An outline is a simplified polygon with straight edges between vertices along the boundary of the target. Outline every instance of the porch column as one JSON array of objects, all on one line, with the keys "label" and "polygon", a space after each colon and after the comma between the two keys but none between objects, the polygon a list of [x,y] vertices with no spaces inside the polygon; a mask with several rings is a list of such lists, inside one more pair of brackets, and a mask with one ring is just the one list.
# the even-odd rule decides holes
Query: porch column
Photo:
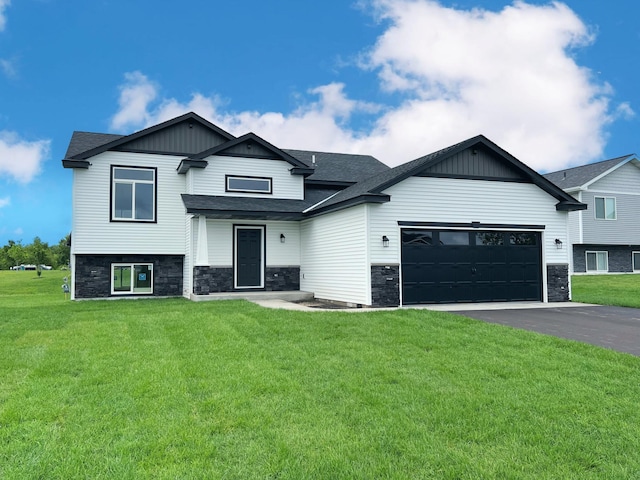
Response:
[{"label": "porch column", "polygon": [[200,215],[198,222],[198,231],[196,253],[195,266],[209,266],[208,251],[208,247],[207,224],[205,215]]}]

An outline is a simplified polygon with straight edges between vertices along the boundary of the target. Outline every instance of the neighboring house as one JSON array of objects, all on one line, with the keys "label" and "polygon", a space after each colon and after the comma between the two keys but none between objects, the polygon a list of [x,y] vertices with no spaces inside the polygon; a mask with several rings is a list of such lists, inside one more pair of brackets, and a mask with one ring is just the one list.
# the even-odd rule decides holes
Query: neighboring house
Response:
[{"label": "neighboring house", "polygon": [[558,241],[567,244],[568,212],[586,207],[483,136],[475,137],[392,169],[370,156],[279,149],[252,133],[237,138],[196,115],[191,113],[126,136],[74,132],[63,165],[73,170],[72,299],[139,295],[195,297],[216,292],[273,291],[301,290],[313,293],[318,298],[366,306],[389,306],[427,303],[505,301],[565,301],[569,299],[569,249],[557,249]]},{"label": "neighboring house", "polygon": [[640,223],[637,218],[640,211],[640,161],[635,154],[546,174],[545,177],[588,206],[588,210],[571,212],[569,216],[570,230],[570,239],[573,249],[573,273],[640,272]]}]

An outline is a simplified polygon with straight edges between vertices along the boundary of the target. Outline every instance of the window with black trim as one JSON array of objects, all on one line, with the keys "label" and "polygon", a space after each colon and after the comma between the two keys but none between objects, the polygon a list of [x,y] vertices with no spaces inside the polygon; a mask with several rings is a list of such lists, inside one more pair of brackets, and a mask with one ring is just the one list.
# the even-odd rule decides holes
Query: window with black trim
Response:
[{"label": "window with black trim", "polygon": [[595,219],[612,220],[616,220],[616,197],[595,197]]},{"label": "window with black trim", "polygon": [[147,263],[118,263],[111,266],[112,271],[111,280],[111,290],[112,294],[149,294],[153,293],[153,264]]},{"label": "window with black trim", "polygon": [[154,222],[156,218],[156,169],[152,168],[112,166],[111,215],[111,221],[129,221]]},{"label": "window with black trim", "polygon": [[225,180],[225,192],[255,193],[272,194],[272,178],[266,177],[236,176],[226,175]]}]

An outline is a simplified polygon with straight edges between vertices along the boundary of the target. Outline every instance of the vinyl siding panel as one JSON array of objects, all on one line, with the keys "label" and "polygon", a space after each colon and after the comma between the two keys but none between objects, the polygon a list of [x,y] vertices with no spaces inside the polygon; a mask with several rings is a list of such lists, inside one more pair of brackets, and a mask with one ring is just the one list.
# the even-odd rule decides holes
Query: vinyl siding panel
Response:
[{"label": "vinyl siding panel", "polygon": [[[300,266],[300,225],[296,222],[274,221],[247,221],[217,220],[208,219],[207,224],[208,250],[210,266],[229,267],[233,265],[233,225],[266,225],[266,266]],[[280,233],[286,235],[285,243],[280,242]],[[194,243],[194,252],[196,247]]]},{"label": "vinyl siding panel", "polygon": [[367,207],[362,205],[305,220],[301,224],[301,237],[303,248],[301,255],[301,290],[313,292],[319,298],[369,305],[371,301],[370,286],[370,266],[368,260],[366,232],[367,232]]},{"label": "vinyl siding panel", "polygon": [[[303,199],[304,195],[303,177],[299,175],[292,175],[289,170],[293,167],[288,163],[280,160],[217,156],[207,157],[208,165],[205,169],[194,169],[193,178],[193,194],[206,195],[241,196],[245,197],[266,198]],[[225,192],[225,175],[251,176],[258,177],[268,177],[272,179],[272,194]]]},{"label": "vinyl siding panel", "polygon": [[[532,184],[491,181],[411,177],[389,188],[384,192],[391,195],[391,202],[378,205],[370,205],[370,222],[369,226],[371,263],[400,263],[400,230],[397,221],[464,223],[476,222],[493,224],[546,225],[542,236],[544,245],[543,258],[544,263],[569,263],[569,248],[557,249],[554,242],[557,237],[568,247],[567,213],[555,211],[556,199]],[[390,246],[384,249],[381,239],[384,234],[390,239]]]},{"label": "vinyl siding panel", "polygon": [[[182,158],[173,156],[131,153],[125,152],[106,152],[91,158],[91,165],[87,170],[75,169],[73,184],[73,206],[74,216],[72,230],[72,251],[76,254],[185,254],[184,216],[185,211],[180,195],[184,192],[185,184],[184,175],[177,175],[176,168]],[[110,222],[110,205],[111,165],[119,165],[157,168],[157,223]]]},{"label": "vinyl siding panel", "polygon": [[[590,190],[582,192],[583,202],[588,203],[588,210],[583,213],[583,244],[608,244],[617,245],[640,244],[640,223],[638,219],[638,212],[640,212],[640,195],[634,195],[618,193],[613,193],[606,191],[594,191]],[[595,196],[616,197],[616,220],[603,220],[595,218]]]},{"label": "vinyl siding panel", "polygon": [[634,163],[629,162],[589,186],[589,190],[603,192],[615,192],[633,194],[640,194],[640,190],[638,187],[640,184],[640,169]]},{"label": "vinyl siding panel", "polygon": [[192,264],[194,256],[193,244],[194,232],[194,220],[192,215],[186,215],[185,220],[185,241],[186,249],[183,267],[183,295],[188,298],[192,289],[192,270],[193,266]]}]

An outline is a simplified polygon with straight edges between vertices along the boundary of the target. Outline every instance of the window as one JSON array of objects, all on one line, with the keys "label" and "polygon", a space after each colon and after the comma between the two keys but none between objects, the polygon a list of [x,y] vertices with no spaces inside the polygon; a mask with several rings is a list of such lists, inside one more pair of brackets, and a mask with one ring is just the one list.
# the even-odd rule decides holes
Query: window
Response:
[{"label": "window", "polygon": [[633,267],[633,271],[640,271],[640,252],[632,252],[632,259]]},{"label": "window", "polygon": [[500,232],[476,232],[476,246],[500,246],[504,245],[504,233]]},{"label": "window", "polygon": [[402,230],[402,241],[403,245],[422,245],[433,246],[433,232],[429,231],[419,230]]},{"label": "window", "polygon": [[586,272],[608,272],[608,251],[586,251]]},{"label": "window", "polygon": [[111,221],[134,221],[151,222],[155,221],[156,189],[156,168],[118,167],[113,166],[112,171],[112,206]]},{"label": "window", "polygon": [[595,219],[616,220],[616,201],[615,197],[595,197]]},{"label": "window", "polygon": [[149,294],[153,293],[153,264],[112,264],[112,294]]},{"label": "window", "polygon": [[510,245],[523,246],[533,246],[537,245],[537,240],[538,236],[536,233],[524,232],[515,232],[509,234],[509,241]]},{"label": "window", "polygon": [[469,245],[469,233],[465,231],[440,231],[439,234],[439,245]]},{"label": "window", "polygon": [[229,192],[257,193],[272,194],[272,179],[267,177],[232,176],[226,175],[226,191]]}]

